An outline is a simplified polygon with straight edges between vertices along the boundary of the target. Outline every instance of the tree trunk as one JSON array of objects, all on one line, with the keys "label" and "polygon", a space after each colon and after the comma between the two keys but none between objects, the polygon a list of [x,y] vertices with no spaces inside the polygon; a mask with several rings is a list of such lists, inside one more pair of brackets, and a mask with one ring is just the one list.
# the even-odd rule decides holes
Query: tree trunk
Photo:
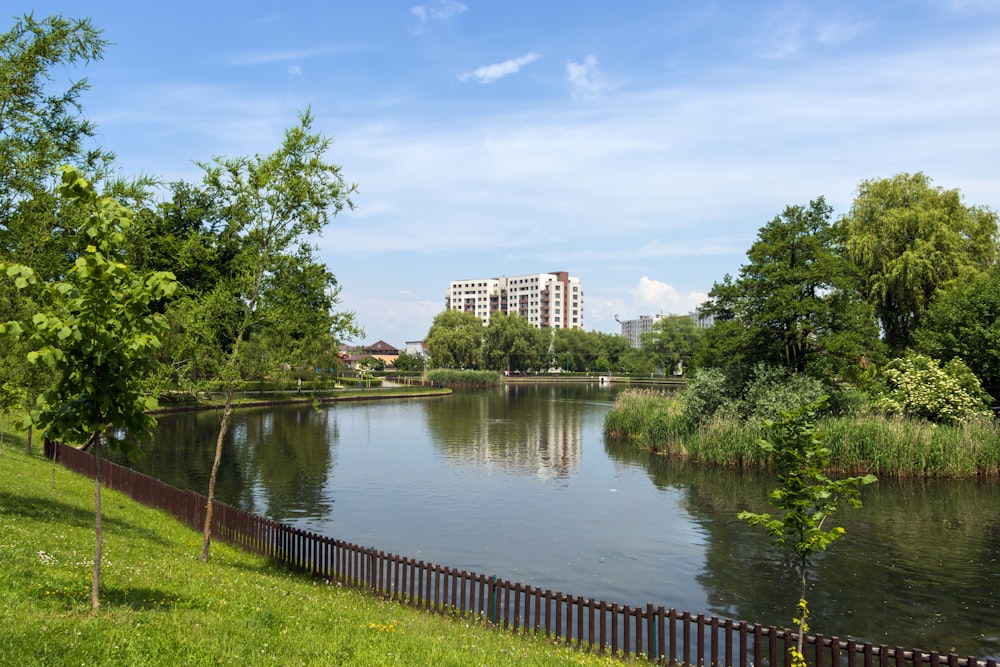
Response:
[{"label": "tree trunk", "polygon": [[32,440],[33,428],[30,424],[27,430],[27,434],[25,444],[25,454],[30,457],[32,452]]},{"label": "tree trunk", "polygon": [[203,542],[200,557],[201,562],[207,562],[211,538],[211,529],[213,514],[213,504],[217,474],[220,464],[224,437],[228,427],[228,423],[232,407],[232,387],[228,386],[226,390],[226,399],[218,433],[213,464],[210,475],[205,517],[203,529]]},{"label": "tree trunk", "polygon": [[99,598],[100,578],[100,569],[101,565],[103,536],[101,516],[101,496],[100,473],[100,450],[98,441],[95,447],[94,455],[95,469],[94,477],[95,507],[95,522],[96,534],[91,597],[92,611],[98,611],[100,604]]}]

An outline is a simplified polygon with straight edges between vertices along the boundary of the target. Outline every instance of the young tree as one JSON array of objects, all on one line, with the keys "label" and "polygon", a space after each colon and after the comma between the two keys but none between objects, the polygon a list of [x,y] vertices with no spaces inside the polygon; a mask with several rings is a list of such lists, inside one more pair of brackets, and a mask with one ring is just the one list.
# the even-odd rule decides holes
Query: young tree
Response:
[{"label": "young tree", "polygon": [[859,485],[874,483],[877,479],[871,474],[834,480],[826,475],[831,453],[825,442],[825,437],[815,426],[817,414],[828,407],[825,396],[809,405],[781,413],[779,420],[765,422],[771,434],[771,441],[763,441],[759,444],[770,454],[778,485],[770,495],[770,502],[783,513],[778,518],[766,513],[739,512],[738,517],[753,525],[763,526],[779,546],[790,548],[798,560],[800,599],[796,607],[798,615],[794,622],[798,628],[797,652],[793,656],[793,665],[804,667],[803,641],[808,629],[808,608],[806,597],[809,567],[813,556],[823,551],[846,533],[841,526],[824,529],[825,523],[843,501],[854,507],[860,507]]},{"label": "young tree", "polygon": [[[239,377],[244,344],[252,333],[272,318],[299,318],[309,314],[306,310],[285,308],[286,304],[301,304],[302,274],[293,268],[312,258],[313,250],[308,239],[322,230],[332,216],[353,205],[350,198],[357,186],[345,183],[340,167],[326,162],[323,157],[333,140],[312,131],[313,117],[308,110],[299,116],[299,125],[286,131],[282,145],[270,155],[216,160],[199,165],[205,170],[204,185],[227,224],[227,233],[241,240],[239,254],[233,258],[231,275],[216,285],[211,298],[218,302],[229,302],[237,317],[219,374],[225,386],[225,401],[209,480],[208,497],[200,558],[207,561],[210,546],[215,484],[232,407],[233,384]],[[357,332],[352,315],[335,320],[349,333]],[[323,276],[309,275],[309,294],[316,295],[314,279],[329,279],[327,271]],[[210,325],[204,335],[208,341],[219,340],[218,331],[212,332]],[[328,307],[334,302],[321,300],[320,307]]]},{"label": "young tree", "polygon": [[946,190],[931,185],[931,179],[921,173],[900,174],[890,178],[862,181],[849,214],[837,223],[845,239],[844,252],[854,265],[862,295],[873,304],[884,333],[884,340],[895,356],[911,345],[914,331],[918,328],[938,290],[961,276],[986,270],[997,262],[997,213],[984,208],[964,206],[959,190]]},{"label": "young tree", "polygon": [[58,193],[76,222],[72,237],[75,262],[64,281],[43,282],[32,268],[17,264],[0,264],[5,276],[13,279],[17,288],[34,290],[42,307],[38,313],[25,322],[11,321],[0,325],[0,332],[24,337],[33,349],[28,354],[29,362],[44,364],[56,372],[56,383],[39,397],[38,408],[30,412],[30,423],[56,441],[77,443],[95,451],[95,517],[96,541],[91,600],[93,609],[98,609],[102,544],[100,477],[100,445],[104,443],[131,456],[136,452],[139,442],[149,436],[156,420],[148,413],[157,406],[156,398],[148,393],[143,381],[155,361],[153,354],[164,326],[162,318],[149,312],[153,302],[170,297],[177,285],[171,273],[161,272],[140,276],[120,260],[132,212],[109,197],[100,198],[93,187],[76,168],[64,167]]}]

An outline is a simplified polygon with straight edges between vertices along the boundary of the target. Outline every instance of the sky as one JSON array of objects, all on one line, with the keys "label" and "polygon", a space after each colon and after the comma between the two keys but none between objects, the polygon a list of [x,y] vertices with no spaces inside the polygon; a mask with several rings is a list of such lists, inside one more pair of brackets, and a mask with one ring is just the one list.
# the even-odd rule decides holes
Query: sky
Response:
[{"label": "sky", "polygon": [[690,312],[726,274],[737,275],[760,228],[785,209],[824,196],[838,218],[847,213],[861,181],[923,171],[939,187],[960,189],[967,204],[1000,208],[1000,0],[680,1],[451,0],[282,2],[174,2],[19,3],[6,0],[3,32],[22,14],[89,17],[111,43],[100,62],[56,72],[57,79],[89,79],[83,113],[98,125],[98,144],[116,153],[121,174],[199,182],[198,160],[272,153],[306,108],[315,116],[314,129],[334,139],[327,156],[358,189],[354,209],[337,214],[317,241],[321,261],[338,277],[342,309],[352,311],[367,334],[356,343],[387,342],[397,347],[424,338],[452,280],[567,271],[582,281],[585,330],[620,333],[616,319]]}]

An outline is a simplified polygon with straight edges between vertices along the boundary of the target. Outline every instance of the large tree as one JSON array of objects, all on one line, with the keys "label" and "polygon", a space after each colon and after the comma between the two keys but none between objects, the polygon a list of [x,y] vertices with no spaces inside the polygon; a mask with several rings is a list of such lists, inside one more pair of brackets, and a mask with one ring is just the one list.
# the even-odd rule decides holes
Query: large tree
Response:
[{"label": "large tree", "polygon": [[888,178],[868,180],[860,184],[851,211],[837,223],[843,234],[845,254],[854,265],[862,294],[873,304],[887,345],[892,353],[898,354],[912,344],[913,334],[920,324],[937,292],[961,276],[986,270],[997,261],[997,214],[985,208],[964,205],[959,191],[932,186],[931,179],[921,173],[911,174],[904,173]]},{"label": "large tree", "polygon": [[668,315],[655,322],[651,331],[642,335],[642,347],[648,349],[658,363],[666,372],[679,375],[685,372],[700,348],[704,331],[698,328],[693,317],[686,315]]},{"label": "large tree", "polygon": [[431,368],[481,369],[482,364],[482,353],[484,330],[481,320],[472,313],[450,309],[442,312],[435,316],[426,338]]},{"label": "large tree", "polygon": [[85,79],[63,84],[56,77],[72,66],[100,59],[107,43],[88,19],[76,20],[53,16],[39,20],[29,13],[16,21],[9,31],[0,35],[0,200],[0,259],[30,262],[41,278],[61,276],[69,243],[66,217],[58,213],[59,202],[54,195],[54,176],[61,165],[72,164],[91,174],[100,174],[111,158],[110,154],[87,146],[95,133],[95,125],[81,116],[81,95],[89,87]]},{"label": "large tree", "polygon": [[161,272],[139,275],[121,260],[126,235],[131,222],[131,211],[109,197],[99,197],[91,184],[75,168],[65,167],[58,191],[73,222],[72,250],[77,259],[63,281],[44,281],[29,265],[0,263],[5,276],[13,280],[17,288],[34,291],[42,308],[29,319],[0,324],[0,332],[19,336],[29,343],[28,361],[49,367],[55,372],[56,382],[38,398],[37,408],[30,412],[31,424],[55,439],[95,450],[95,511],[96,545],[92,585],[92,608],[98,609],[102,547],[100,465],[100,446],[106,442],[111,448],[131,454],[142,440],[150,435],[155,420],[150,413],[158,405],[146,382],[163,327],[162,318],[150,312],[152,303],[170,296],[177,286],[171,273]]},{"label": "large tree", "polygon": [[[299,124],[286,131],[282,145],[270,155],[218,159],[201,165],[204,170],[204,186],[227,225],[227,233],[239,239],[237,255],[232,259],[230,274],[218,282],[205,301],[193,306],[191,325],[198,327],[200,339],[209,349],[221,340],[219,376],[224,384],[225,400],[209,483],[201,558],[207,560],[209,553],[215,484],[232,406],[233,384],[240,378],[240,368],[248,363],[247,350],[260,349],[260,344],[247,345],[251,336],[259,337],[280,332],[287,341],[296,331],[316,334],[317,322],[325,329],[322,336],[331,347],[338,335],[359,333],[350,314],[333,315],[330,310],[337,301],[337,287],[332,274],[315,262],[311,238],[322,231],[332,216],[353,205],[350,198],[357,188],[344,180],[340,166],[326,162],[325,155],[333,140],[312,130],[313,117],[309,111],[300,115]],[[228,333],[213,325],[212,310],[203,305],[215,303],[234,317]]]},{"label": "large tree", "polygon": [[484,332],[484,345],[483,352],[488,370],[521,371],[539,368],[544,356],[547,339],[545,332],[535,327],[525,319],[516,314],[508,314],[497,312],[491,315],[489,323]]},{"label": "large tree", "polygon": [[714,285],[701,312],[714,317],[715,324],[707,330],[704,350],[699,359],[699,366],[724,366],[745,377],[759,363],[781,366],[792,372],[807,372],[820,376],[836,375],[851,377],[860,370],[863,357],[878,349],[878,336],[871,310],[864,302],[852,297],[855,291],[848,265],[839,253],[839,238],[830,222],[831,208],[821,196],[806,206],[790,206],[759,230],[758,237],[747,253],[749,263],[743,266],[736,280],[727,275],[722,282]]},{"label": "large tree", "polygon": [[1000,396],[1000,266],[994,266],[990,271],[974,276],[970,280],[957,282],[949,288],[939,291],[914,335],[915,349],[933,358],[947,362],[957,358],[963,361],[995,397]]}]

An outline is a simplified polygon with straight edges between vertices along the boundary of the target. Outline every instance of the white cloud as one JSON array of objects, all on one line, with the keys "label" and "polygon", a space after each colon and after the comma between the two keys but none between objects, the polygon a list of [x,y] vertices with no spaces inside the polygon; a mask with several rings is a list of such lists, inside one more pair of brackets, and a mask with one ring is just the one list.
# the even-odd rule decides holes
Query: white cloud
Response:
[{"label": "white cloud", "polygon": [[636,302],[641,308],[646,307],[664,314],[686,314],[694,309],[708,298],[707,293],[694,291],[682,296],[672,285],[643,276],[635,289]]},{"label": "white cloud", "polygon": [[288,73],[294,75],[301,75],[302,73],[301,67],[297,65],[288,65]]},{"label": "white cloud", "polygon": [[597,92],[604,87],[601,78],[597,58],[593,55],[588,55],[582,63],[571,61],[568,62],[566,67],[568,80],[575,88],[587,92]]},{"label": "white cloud", "polygon": [[539,58],[538,53],[531,52],[517,58],[507,60],[496,64],[480,67],[473,71],[459,76],[460,80],[465,81],[473,78],[483,84],[488,84],[502,78],[518,72],[525,66],[533,62]]},{"label": "white cloud", "polygon": [[417,19],[417,23],[413,33],[420,34],[427,30],[427,25],[431,20],[441,21],[445,21],[468,10],[468,6],[455,0],[440,0],[429,5],[418,5],[410,8],[410,12]]}]

